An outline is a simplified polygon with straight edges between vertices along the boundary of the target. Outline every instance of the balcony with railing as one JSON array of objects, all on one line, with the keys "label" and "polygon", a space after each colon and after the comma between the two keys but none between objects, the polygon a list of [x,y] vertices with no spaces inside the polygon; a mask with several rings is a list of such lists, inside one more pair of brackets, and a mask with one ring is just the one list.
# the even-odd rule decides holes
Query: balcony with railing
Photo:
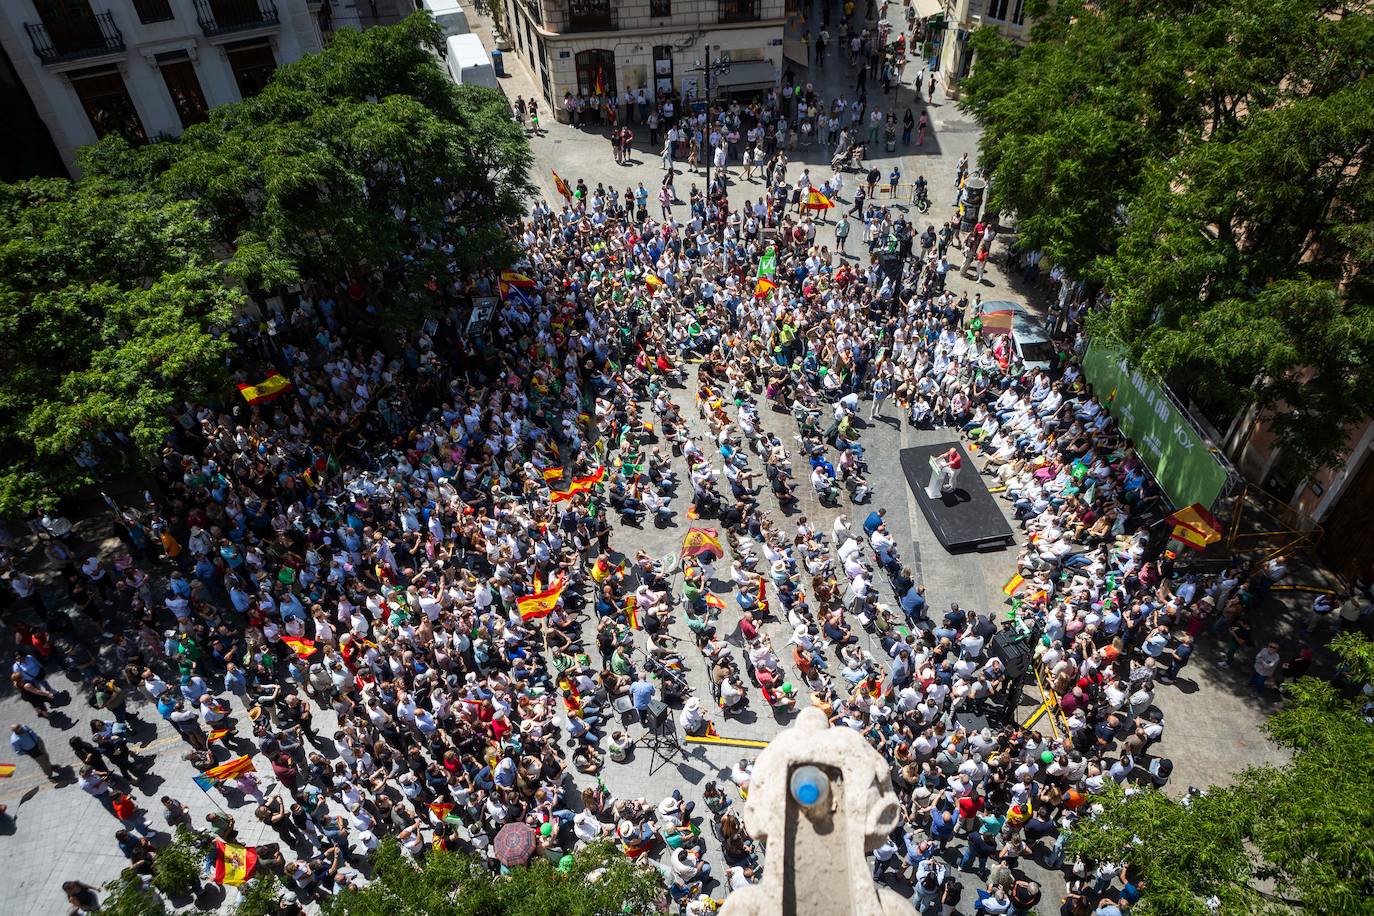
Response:
[{"label": "balcony with railing", "polygon": [[203,33],[208,38],[254,29],[276,26],[279,21],[278,11],[273,0],[195,0],[198,21]]},{"label": "balcony with railing", "polygon": [[761,20],[761,0],[719,0],[719,23],[733,23],[757,21]]},{"label": "balcony with railing", "polygon": [[616,25],[612,2],[608,0],[570,0],[568,8],[568,32],[595,32],[616,30]]},{"label": "balcony with railing", "polygon": [[88,8],[78,14],[61,20],[53,20],[42,23],[24,23],[34,51],[46,66],[106,55],[122,53],[125,49],[125,40],[109,11],[97,14]]}]

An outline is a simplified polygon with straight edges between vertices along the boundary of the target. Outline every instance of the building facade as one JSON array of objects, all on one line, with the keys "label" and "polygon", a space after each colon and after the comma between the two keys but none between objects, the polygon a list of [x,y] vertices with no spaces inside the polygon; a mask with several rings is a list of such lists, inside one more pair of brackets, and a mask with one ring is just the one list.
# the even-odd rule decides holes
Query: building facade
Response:
[{"label": "building facade", "polygon": [[945,0],[941,10],[939,0],[917,0],[918,11],[930,25],[925,58],[938,66],[939,80],[949,95],[957,97],[959,81],[970,72],[974,62],[969,40],[971,33],[987,26],[995,27],[1006,39],[1022,44],[1028,40],[1029,23],[1026,13],[1026,0]]},{"label": "building facade", "polygon": [[359,26],[354,0],[6,0],[0,4],[0,46],[68,171],[75,175],[75,151],[110,133],[120,133],[136,144],[179,135],[188,126],[206,119],[210,108],[251,96],[261,90],[277,67],[321,49],[334,29]]},{"label": "building facade", "polygon": [[729,55],[730,71],[713,76],[712,87],[716,93],[744,93],[776,87],[781,74],[785,0],[520,0],[493,0],[504,4],[505,35],[539,82],[544,100],[560,120],[566,119],[563,102],[567,94],[586,96],[644,90],[651,99],[673,98],[684,102],[705,97],[705,74],[699,71],[709,45],[712,60]]}]

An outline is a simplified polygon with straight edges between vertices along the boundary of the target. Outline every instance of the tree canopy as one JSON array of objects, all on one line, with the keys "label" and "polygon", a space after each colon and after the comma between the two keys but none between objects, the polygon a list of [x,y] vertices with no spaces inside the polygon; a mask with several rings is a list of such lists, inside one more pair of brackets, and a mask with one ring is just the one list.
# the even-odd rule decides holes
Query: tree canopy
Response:
[{"label": "tree canopy", "polygon": [[0,187],[0,366],[8,383],[0,389],[0,514],[18,514],[99,476],[99,471],[123,470],[157,449],[170,429],[169,407],[228,395],[225,365],[232,344],[220,334],[245,298],[317,281],[325,290],[355,280],[383,322],[412,325],[440,308],[451,267],[500,266],[511,252],[502,221],[519,215],[528,186],[529,145],[499,91],[454,84],[434,57],[443,36],[431,16],[419,12],[396,26],[339,32],[326,50],[281,68],[260,95],[218,108],[178,139],[136,148],[113,136],[81,152],[81,181],[38,180]]},{"label": "tree canopy", "polygon": [[224,286],[208,226],[190,202],[169,200],[153,191],[132,189],[95,179],[77,183],[52,179],[0,186],[0,372],[5,379],[0,395],[0,513],[27,512],[51,493],[92,480],[95,461],[116,468],[157,447],[171,427],[168,411],[185,398],[203,396],[224,382],[224,356],[231,344],[214,332],[228,322],[239,294]]},{"label": "tree canopy", "polygon": [[479,859],[441,850],[431,850],[421,866],[401,851],[395,839],[386,839],[374,855],[375,875],[364,890],[340,892],[324,901],[320,909],[324,916],[548,916],[639,916],[657,912],[655,903],[664,893],[662,875],[651,866],[633,863],[608,844],[591,845],[574,853],[568,867],[556,869],[546,861],[536,859],[527,867],[511,869],[508,875],[497,875]]},{"label": "tree canopy", "polygon": [[[1099,799],[1105,810],[1076,824],[1069,842],[1069,853],[1132,865],[1142,893],[1136,916],[1207,916],[1209,898],[1214,898],[1222,913],[1374,913],[1374,807],[1374,729],[1359,706],[1329,682],[1309,677],[1285,685],[1286,704],[1266,725],[1271,738],[1294,753],[1288,765],[1247,768],[1232,786],[1210,789],[1180,805],[1155,789],[1126,796],[1118,788]],[[1355,684],[1374,683],[1374,644],[1360,636],[1344,635],[1332,645]]]},{"label": "tree canopy", "polygon": [[395,26],[337,33],[327,50],[282,67],[259,95],[213,111],[208,122],[190,127],[178,141],[129,152],[117,138],[105,142],[115,153],[94,153],[86,162],[114,178],[142,180],[150,176],[174,196],[195,202],[231,255],[227,270],[251,289],[267,290],[305,280],[332,284],[349,277],[362,284],[388,320],[412,323],[439,308],[433,290],[446,284],[450,262],[466,268],[499,261],[510,244],[501,222],[521,214],[531,156],[522,129],[510,118],[508,102],[497,90],[454,84],[434,56],[444,36],[430,15],[418,12]]},{"label": "tree canopy", "polygon": [[1374,56],[1374,19],[1330,0],[1273,0],[1239,4],[1224,0],[1193,0],[1144,6],[1124,0],[1039,2],[1029,8],[1035,20],[1028,46],[1019,49],[988,28],[972,35],[977,65],[963,84],[962,106],[981,122],[980,163],[990,175],[989,207],[1014,214],[1024,246],[1040,249],[1072,275],[1106,284],[1113,300],[1090,328],[1125,345],[1136,364],[1230,413],[1252,402],[1273,416],[1284,449],[1307,469],[1337,461],[1344,447],[1346,423],[1374,412],[1374,184],[1368,157],[1374,137],[1374,82],[1366,77]]}]

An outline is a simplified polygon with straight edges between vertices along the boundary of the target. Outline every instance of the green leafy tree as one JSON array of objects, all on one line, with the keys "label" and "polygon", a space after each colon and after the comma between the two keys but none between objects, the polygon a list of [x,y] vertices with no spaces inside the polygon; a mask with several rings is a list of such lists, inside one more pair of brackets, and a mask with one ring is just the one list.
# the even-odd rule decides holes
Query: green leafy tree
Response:
[{"label": "green leafy tree", "polygon": [[279,909],[279,899],[283,889],[280,880],[272,874],[257,877],[239,888],[242,895],[234,910],[234,916],[273,916]]},{"label": "green leafy tree", "polygon": [[99,912],[104,916],[160,916],[167,912],[165,903],[156,893],[144,888],[141,878],[131,874],[125,874],[105,885]]},{"label": "green leafy tree", "polygon": [[156,851],[153,864],[153,886],[169,897],[192,896],[201,889],[206,857],[205,837],[194,834],[184,826],[179,826],[172,841]]},{"label": "green leafy tree", "polygon": [[208,226],[191,202],[171,200],[151,190],[96,179],[79,182],[40,180],[0,187],[0,370],[5,378],[0,401],[0,514],[26,512],[60,492],[95,479],[97,467],[118,469],[136,466],[140,458],[156,449],[170,429],[169,410],[189,398],[202,398],[222,384],[224,356],[231,345],[215,333],[228,322],[240,294],[224,286]]},{"label": "green leafy tree", "polygon": [[1206,0],[1143,7],[1120,0],[1068,0],[1037,6],[1029,45],[1021,51],[989,29],[973,35],[978,66],[965,82],[961,105],[981,122],[980,163],[991,173],[990,207],[1015,214],[1023,245],[1041,249],[1074,275],[1106,283],[1113,300],[1090,329],[1124,344],[1139,366],[1181,387],[1222,414],[1253,404],[1272,415],[1283,446],[1298,467],[1308,470],[1340,459],[1349,422],[1374,411],[1374,180],[1367,157],[1374,138],[1374,85],[1365,75],[1374,58],[1374,19],[1325,0],[1276,0],[1258,5]]},{"label": "green leafy tree", "polygon": [[[1069,839],[1069,853],[1106,861],[1130,863],[1142,891],[1136,916],[1204,916],[1213,897],[1223,913],[1374,913],[1374,790],[1374,731],[1357,703],[1328,681],[1303,677],[1285,687],[1287,702],[1266,726],[1271,738],[1293,752],[1288,765],[1247,768],[1232,786],[1212,788],[1183,805],[1154,790],[1126,796],[1118,788],[1100,797],[1104,812],[1079,822]],[[1331,645],[1356,683],[1374,682],[1374,644],[1359,636],[1345,635]]]},{"label": "green leafy tree", "polygon": [[511,869],[508,875],[498,875],[477,859],[443,851],[431,851],[420,866],[402,852],[395,840],[387,839],[374,855],[375,879],[364,889],[335,895],[324,902],[320,911],[327,916],[562,916],[636,916],[657,912],[655,904],[664,893],[662,875],[651,866],[633,863],[608,844],[593,845],[576,852],[568,868],[559,870],[541,859],[526,867]]},{"label": "green leafy tree", "polygon": [[111,139],[85,161],[111,178],[141,180],[150,175],[172,194],[195,202],[229,252],[229,273],[256,292],[305,281],[358,280],[392,320],[410,324],[437,308],[433,288],[446,284],[450,261],[469,268],[511,256],[503,221],[521,214],[531,159],[527,141],[498,90],[453,84],[435,56],[444,36],[430,15],[418,12],[396,26],[340,32],[325,51],[281,68],[265,90],[253,98],[215,109],[208,122],[191,128],[176,142],[134,151]]}]

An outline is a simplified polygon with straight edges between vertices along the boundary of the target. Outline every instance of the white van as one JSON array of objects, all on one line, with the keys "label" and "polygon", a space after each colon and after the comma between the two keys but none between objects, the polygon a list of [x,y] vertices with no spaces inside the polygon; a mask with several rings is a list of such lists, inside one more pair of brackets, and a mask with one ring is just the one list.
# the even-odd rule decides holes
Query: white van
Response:
[{"label": "white van", "polygon": [[465,34],[449,37],[446,44],[447,56],[445,63],[450,74],[455,83],[467,85],[478,85],[499,88],[490,57],[478,36],[471,34]]},{"label": "white van", "polygon": [[469,34],[471,30],[464,10],[457,0],[423,0],[423,7],[432,14],[442,29],[446,37]]}]

